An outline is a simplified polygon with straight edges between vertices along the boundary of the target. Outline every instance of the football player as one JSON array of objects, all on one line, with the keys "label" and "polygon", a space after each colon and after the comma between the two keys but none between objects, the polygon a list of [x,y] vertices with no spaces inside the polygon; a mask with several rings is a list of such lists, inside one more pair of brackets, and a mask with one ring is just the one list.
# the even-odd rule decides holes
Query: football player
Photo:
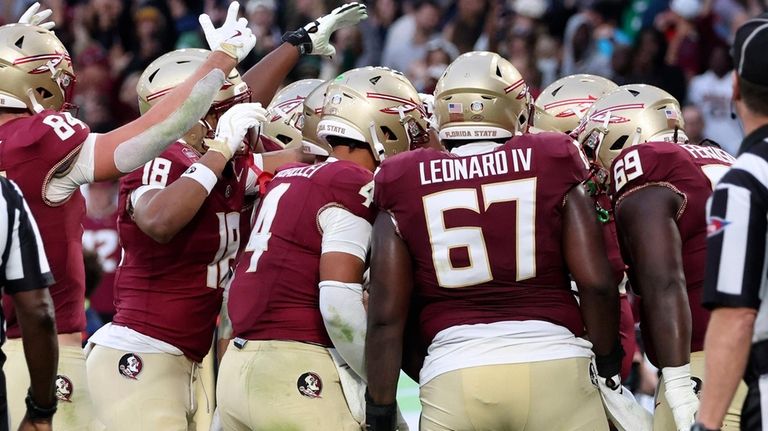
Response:
[{"label": "football player", "polygon": [[[266,112],[259,104],[245,103],[250,91],[234,69],[216,96],[209,112],[178,141],[154,159],[121,180],[118,219],[120,240],[124,253],[115,278],[116,313],[112,323],[101,328],[89,341],[92,345],[87,358],[87,368],[96,416],[109,430],[141,428],[152,429],[186,429],[197,407],[189,396],[199,390],[198,367],[211,345],[216,318],[221,305],[223,288],[229,279],[236,254],[240,248],[241,214],[248,219],[245,195],[257,192],[259,174],[291,159],[275,152],[268,160],[239,149],[248,130],[266,120]],[[183,82],[209,54],[206,50],[186,49],[165,54],[148,66],[140,78],[137,89],[140,111],[144,116],[156,104],[164,103],[164,95]],[[217,129],[213,139],[205,139],[209,127]],[[129,377],[119,366],[132,371]],[[156,402],[145,404],[154,395]]]},{"label": "football player", "polygon": [[[582,119],[595,101],[603,95],[617,88],[616,84],[606,78],[587,74],[577,74],[564,77],[554,82],[544,89],[535,101],[533,120],[535,126],[530,128],[530,132],[552,131],[570,134],[577,129]],[[615,280],[619,287],[621,311],[620,320],[620,338],[625,355],[622,362],[621,373],[622,381],[629,376],[636,347],[635,322],[626,289],[625,265],[620,254],[614,221],[612,215],[611,204],[605,182],[605,175],[600,175],[599,167],[593,167],[591,176],[585,183],[588,193],[594,198],[598,219],[602,222],[605,247],[615,275]]]},{"label": "football player", "polygon": [[[618,294],[603,247],[602,234],[591,201],[580,184],[588,176],[587,163],[570,137],[561,133],[517,134],[526,129],[530,102],[527,88],[518,71],[497,53],[475,52],[462,55],[447,68],[435,90],[435,115],[442,143],[450,152],[418,150],[384,161],[375,177],[374,202],[381,210],[374,225],[366,361],[368,377],[366,420],[371,430],[394,430],[395,392],[401,361],[404,327],[410,306],[420,307],[419,326],[429,349],[419,376],[423,429],[608,430],[591,361],[595,349],[600,375],[612,380],[618,374],[621,354],[618,338]],[[581,307],[570,290],[569,271],[579,285]],[[584,340],[585,325],[591,342]]]},{"label": "football player", "polygon": [[[281,429],[359,430],[362,417],[353,415],[354,401],[347,405],[349,393],[343,393],[338,372],[330,351],[336,340],[347,340],[339,349],[352,348],[341,355],[360,373],[364,318],[348,318],[348,312],[359,316],[362,305],[362,279],[374,211],[372,203],[373,172],[380,160],[406,150],[428,138],[426,121],[416,91],[403,75],[385,68],[366,67],[343,73],[328,86],[321,118],[318,124],[318,136],[332,148],[328,162],[313,165],[299,164],[280,169],[270,183],[258,209],[254,227],[231,286],[229,307],[235,338],[224,356],[217,385],[217,398],[224,428],[228,430]],[[357,301],[348,304],[354,311],[337,305],[351,294]],[[321,312],[321,296],[331,301],[325,312]]]},{"label": "football player", "polygon": [[310,93],[325,81],[318,79],[304,79],[295,82],[285,87],[277,93],[267,108],[268,116],[268,122],[264,124],[261,132],[260,141],[266,151],[278,151],[289,147],[293,148],[302,146],[302,133],[304,100]]},{"label": "football player", "polygon": [[[84,303],[84,270],[81,240],[83,229],[80,224],[86,208],[78,187],[85,183],[114,179],[132,171],[159,154],[204,114],[229,73],[254,45],[255,39],[245,22],[236,20],[237,3],[233,2],[227,19],[222,27],[209,29],[210,36],[218,42],[211,54],[196,72],[166,96],[164,102],[137,120],[108,133],[92,134],[86,125],[67,111],[76,79],[69,53],[54,34],[45,28],[28,24],[12,24],[0,27],[0,171],[19,185],[28,200],[31,209],[38,221],[56,283],[49,288],[54,302],[60,352],[58,378],[71,389],[67,395],[60,397],[59,410],[53,425],[55,429],[82,430],[88,427],[92,417],[80,334],[85,326]],[[8,324],[9,341],[3,349],[8,357],[9,406],[16,427],[25,409],[22,400],[29,384],[29,375],[24,369],[24,358],[17,319],[7,300],[4,304]]]},{"label": "football player", "polygon": [[[703,341],[709,314],[700,304],[706,251],[705,205],[714,185],[735,159],[718,147],[687,144],[679,103],[665,91],[649,85],[625,85],[603,96],[592,106],[579,130],[579,139],[589,157],[608,172],[618,236],[631,285],[640,297],[642,331],[648,356],[663,374],[655,397],[654,431],[688,430],[693,422],[703,378]],[[738,407],[734,403],[725,427],[738,429]]]}]

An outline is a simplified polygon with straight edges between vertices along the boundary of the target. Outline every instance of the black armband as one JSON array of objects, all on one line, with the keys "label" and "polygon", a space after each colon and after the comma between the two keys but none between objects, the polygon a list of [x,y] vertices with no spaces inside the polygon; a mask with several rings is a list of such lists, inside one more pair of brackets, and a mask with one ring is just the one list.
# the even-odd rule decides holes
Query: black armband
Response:
[{"label": "black armband", "polygon": [[620,373],[622,361],[625,352],[619,340],[617,340],[614,348],[608,355],[596,355],[595,361],[597,369],[598,375],[604,378],[610,378]]},{"label": "black armband", "polygon": [[306,29],[302,27],[296,30],[287,32],[283,34],[282,38],[282,42],[288,43],[295,46],[298,50],[301,56],[303,55],[311,53],[313,46],[312,42]]},{"label": "black armband", "polygon": [[51,407],[45,408],[41,407],[36,404],[32,398],[30,390],[29,389],[25,400],[27,411],[27,416],[31,421],[42,420],[51,420],[53,416],[57,410],[57,403],[54,399],[54,403]]},{"label": "black armband", "polygon": [[366,389],[365,395],[366,407],[366,418],[365,431],[395,431],[397,423],[396,403],[385,405],[378,405],[374,403]]}]

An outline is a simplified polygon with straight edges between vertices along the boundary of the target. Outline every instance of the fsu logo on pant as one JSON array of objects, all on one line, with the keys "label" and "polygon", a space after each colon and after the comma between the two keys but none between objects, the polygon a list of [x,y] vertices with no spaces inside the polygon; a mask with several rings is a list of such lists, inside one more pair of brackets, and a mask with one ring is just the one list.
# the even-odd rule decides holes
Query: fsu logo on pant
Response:
[{"label": "fsu logo on pant", "polygon": [[56,391],[56,397],[59,401],[66,402],[71,402],[71,398],[73,394],[74,389],[71,380],[67,377],[63,375],[57,375],[55,383]]},{"label": "fsu logo on pant", "polygon": [[118,368],[119,373],[125,377],[130,379],[137,380],[138,375],[140,374],[143,368],[143,361],[137,354],[129,353],[122,356],[119,361]]},{"label": "fsu logo on pant", "polygon": [[299,377],[297,383],[297,387],[299,392],[304,396],[311,398],[320,398],[322,390],[322,381],[320,377],[316,373],[312,372],[306,372]]}]

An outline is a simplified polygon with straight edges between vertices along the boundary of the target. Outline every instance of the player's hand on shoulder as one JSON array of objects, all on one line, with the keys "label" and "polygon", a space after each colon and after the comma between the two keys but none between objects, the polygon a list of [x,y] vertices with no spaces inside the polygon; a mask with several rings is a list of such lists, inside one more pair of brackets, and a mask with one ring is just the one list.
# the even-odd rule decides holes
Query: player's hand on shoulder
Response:
[{"label": "player's hand on shoulder", "polygon": [[45,21],[52,15],[53,11],[49,9],[39,10],[41,6],[39,2],[36,2],[30,6],[19,19],[18,23],[23,24],[28,24],[38,26],[51,31],[55,26],[55,21]]},{"label": "player's hand on shoulder", "polygon": [[222,115],[218,122],[214,139],[206,141],[209,150],[221,152],[228,159],[232,157],[241,146],[244,138],[248,130],[261,124],[267,122],[267,111],[262,107],[260,103],[241,103],[233,106]]},{"label": "player's hand on shoulder", "polygon": [[215,28],[208,14],[200,14],[199,21],[207,42],[212,51],[221,51],[232,57],[238,62],[242,61],[246,57],[256,44],[256,38],[248,26],[248,21],[244,18],[238,19],[239,3],[234,0],[229,6],[225,20],[221,27]]},{"label": "player's hand on shoulder", "polygon": [[361,3],[354,2],[342,5],[325,15],[297,30],[286,33],[283,37],[283,41],[290,43],[297,47],[301,54],[329,56],[335,55],[336,49],[330,42],[331,35],[338,29],[355,25],[368,17],[367,7]]}]

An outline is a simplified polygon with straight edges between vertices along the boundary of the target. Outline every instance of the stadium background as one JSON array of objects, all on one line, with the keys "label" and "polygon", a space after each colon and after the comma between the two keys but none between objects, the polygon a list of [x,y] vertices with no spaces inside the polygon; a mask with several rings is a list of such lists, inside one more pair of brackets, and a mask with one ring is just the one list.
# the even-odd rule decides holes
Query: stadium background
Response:
[{"label": "stadium background", "polygon": [[[730,117],[731,65],[728,51],[735,29],[746,20],[767,10],[768,0],[456,0],[419,1],[367,0],[370,18],[357,27],[340,30],[333,35],[338,54],[332,58],[305,57],[289,76],[289,81],[306,78],[329,79],[349,68],[379,64],[404,72],[420,92],[431,92],[447,64],[461,53],[473,50],[492,50],[504,55],[522,73],[534,96],[559,77],[576,73],[591,73],[607,77],[618,83],[649,83],[667,90],[683,104],[687,135],[694,141],[710,137],[730,152],[735,152],[742,136],[738,122]],[[138,116],[135,87],[140,73],[151,61],[171,49],[206,46],[197,22],[198,13],[207,12],[215,21],[222,20],[229,0],[40,0],[43,5],[53,9],[57,36],[68,46],[78,77],[75,102],[79,107],[78,114],[96,133],[110,130]],[[342,2],[337,0],[239,0],[258,40],[255,50],[239,67],[242,72],[280,44],[280,35],[326,13]],[[115,242],[97,234],[84,243],[96,250],[91,266],[101,266],[105,273],[92,295],[89,332],[110,318],[111,286],[110,272],[115,268]],[[419,409],[417,384],[403,376],[398,400],[409,422],[416,423]],[[100,187],[102,199],[89,199],[89,216],[96,219],[108,217],[114,199],[112,187]],[[4,0],[0,6],[0,24],[15,22],[33,0]],[[641,377],[637,389],[653,392],[653,383]],[[97,222],[95,230],[109,229]]]}]

